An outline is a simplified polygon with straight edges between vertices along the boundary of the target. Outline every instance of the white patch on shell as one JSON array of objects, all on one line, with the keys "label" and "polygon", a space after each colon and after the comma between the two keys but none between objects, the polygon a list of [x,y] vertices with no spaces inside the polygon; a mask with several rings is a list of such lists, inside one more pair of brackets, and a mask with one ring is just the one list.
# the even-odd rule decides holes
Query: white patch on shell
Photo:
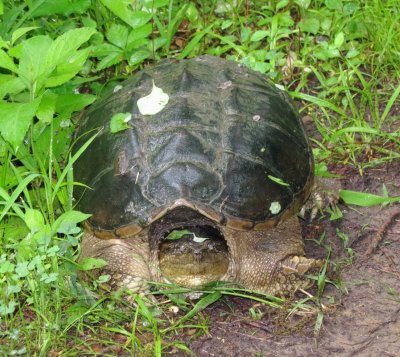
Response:
[{"label": "white patch on shell", "polygon": [[113,93],[115,93],[121,90],[123,87],[122,85],[116,85],[113,90]]},{"label": "white patch on shell", "polygon": [[281,210],[281,206],[279,202],[277,201],[273,201],[275,202],[272,202],[269,208],[270,212],[273,214],[278,214]]},{"label": "white patch on shell", "polygon": [[137,104],[139,111],[142,115],[154,115],[160,112],[167,104],[169,100],[169,95],[160,88],[155,85],[153,80],[153,85],[151,93],[148,95],[137,100]]},{"label": "white patch on shell", "polygon": [[258,122],[261,118],[261,116],[259,115],[254,115],[253,117],[253,121]]}]

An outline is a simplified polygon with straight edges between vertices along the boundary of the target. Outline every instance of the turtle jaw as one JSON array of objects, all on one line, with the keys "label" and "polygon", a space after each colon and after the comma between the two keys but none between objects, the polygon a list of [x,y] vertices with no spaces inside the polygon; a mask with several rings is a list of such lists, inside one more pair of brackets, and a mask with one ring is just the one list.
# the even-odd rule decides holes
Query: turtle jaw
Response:
[{"label": "turtle jaw", "polygon": [[[178,206],[169,211],[150,225],[148,235],[149,245],[152,259],[155,264],[157,273],[154,280],[164,280],[176,283],[184,287],[199,288],[212,282],[219,281],[225,276],[230,265],[230,252],[221,228],[216,222],[190,207],[184,206]],[[183,234],[178,237],[171,238],[171,233]]]},{"label": "turtle jaw", "polygon": [[[196,288],[200,288],[212,282],[220,281],[226,274],[229,264],[229,251],[226,243],[223,237],[215,227],[211,226],[192,226],[190,230],[194,232],[195,236],[188,235],[184,238],[172,241],[164,238],[161,242],[158,249],[158,262],[161,275],[168,280],[185,287]],[[196,241],[194,237],[198,237],[199,234],[208,236],[204,241]],[[179,229],[187,229],[190,227],[176,227]]]}]

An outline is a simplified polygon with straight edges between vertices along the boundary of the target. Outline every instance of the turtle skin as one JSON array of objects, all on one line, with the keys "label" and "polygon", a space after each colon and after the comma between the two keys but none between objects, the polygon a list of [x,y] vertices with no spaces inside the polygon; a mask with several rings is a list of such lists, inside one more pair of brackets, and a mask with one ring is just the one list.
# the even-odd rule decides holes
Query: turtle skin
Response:
[{"label": "turtle skin", "polygon": [[[311,148],[299,116],[285,93],[269,83],[264,76],[237,63],[210,56],[203,56],[188,60],[169,61],[137,73],[111,93],[84,112],[78,125],[76,150],[95,132],[96,137],[74,166],[75,179],[91,189],[78,188],[75,193],[79,209],[92,215],[86,225],[86,233],[83,239],[81,258],[96,257],[106,260],[108,265],[94,274],[110,274],[112,287],[117,288],[124,286],[133,291],[147,291],[147,281],[172,281],[184,286],[200,287],[212,281],[226,281],[267,293],[286,293],[307,285],[306,272],[321,266],[321,261],[306,258],[296,215],[309,197],[313,183],[314,169]],[[157,114],[145,115],[140,112],[137,102],[151,93],[153,84],[169,95],[168,103]],[[208,242],[198,245],[181,241],[165,244],[169,233],[180,229],[198,230],[207,235]],[[117,133],[111,133],[110,120],[117,113],[129,113],[128,129]]]}]

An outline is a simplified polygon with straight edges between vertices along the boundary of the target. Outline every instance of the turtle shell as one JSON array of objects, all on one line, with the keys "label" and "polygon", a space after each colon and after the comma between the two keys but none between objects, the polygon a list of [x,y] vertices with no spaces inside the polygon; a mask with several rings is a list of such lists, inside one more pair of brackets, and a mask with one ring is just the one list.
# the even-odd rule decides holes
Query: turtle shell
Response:
[{"label": "turtle shell", "polygon": [[[187,206],[222,224],[239,229],[264,229],[295,213],[308,197],[313,175],[313,161],[311,149],[299,116],[284,92],[269,83],[264,75],[253,71],[238,63],[210,56],[202,56],[193,59],[167,62],[141,71],[116,87],[114,91],[84,112],[77,130],[78,148],[97,131],[97,137],[82,154],[74,167],[75,180],[83,183],[91,189],[78,188],[76,194],[79,210],[93,214],[88,223],[96,230],[122,237],[136,233],[174,207]],[[151,93],[154,84],[170,96],[167,105],[155,115],[141,115],[136,101]],[[110,132],[111,118],[117,113],[131,113],[128,129],[115,133]]]}]

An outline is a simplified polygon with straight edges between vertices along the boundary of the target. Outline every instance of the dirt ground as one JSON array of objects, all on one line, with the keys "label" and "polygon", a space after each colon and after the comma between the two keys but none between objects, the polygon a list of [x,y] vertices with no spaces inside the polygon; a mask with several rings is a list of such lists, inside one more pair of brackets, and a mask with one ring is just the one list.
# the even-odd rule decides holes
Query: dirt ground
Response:
[{"label": "dirt ground", "polygon": [[[254,302],[235,299],[217,303],[205,311],[210,315],[209,333],[191,342],[189,346],[196,356],[279,356],[314,357],[325,356],[400,357],[400,204],[395,204],[390,206],[367,208],[339,206],[343,213],[343,219],[303,226],[306,238],[318,238],[322,231],[326,232],[325,244],[332,246],[332,255],[331,259],[341,272],[335,279],[342,282],[341,289],[328,285],[324,293],[324,320],[319,334],[314,337],[315,316],[294,316],[288,319],[276,312],[265,312],[261,319],[250,318],[249,308],[254,306]],[[373,193],[382,195],[382,185],[385,184],[391,196],[400,196],[400,161],[382,167],[368,169],[361,177],[353,168],[334,169],[344,177],[341,181],[342,188]],[[327,253],[309,240],[306,245],[310,257]],[[337,231],[341,232],[348,236],[348,247],[354,254],[352,263],[348,262],[349,253],[345,248],[343,240],[338,236]]]}]

